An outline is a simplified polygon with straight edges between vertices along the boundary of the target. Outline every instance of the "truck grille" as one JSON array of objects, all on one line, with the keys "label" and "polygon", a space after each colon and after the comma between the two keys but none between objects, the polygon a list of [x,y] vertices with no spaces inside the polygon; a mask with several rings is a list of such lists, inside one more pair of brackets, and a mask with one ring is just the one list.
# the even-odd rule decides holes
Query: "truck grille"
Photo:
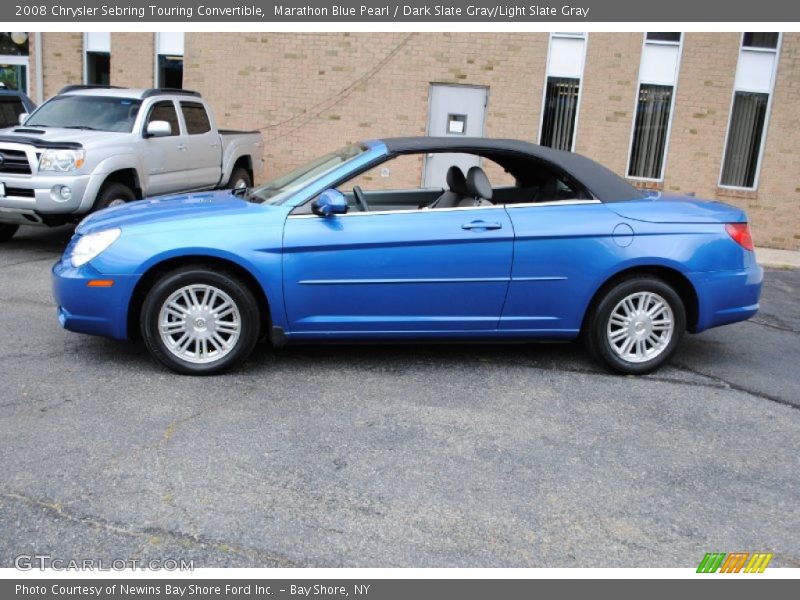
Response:
[{"label": "truck grille", "polygon": [[27,155],[24,151],[8,149],[0,149],[0,173],[20,175],[27,175],[31,174],[31,169]]}]

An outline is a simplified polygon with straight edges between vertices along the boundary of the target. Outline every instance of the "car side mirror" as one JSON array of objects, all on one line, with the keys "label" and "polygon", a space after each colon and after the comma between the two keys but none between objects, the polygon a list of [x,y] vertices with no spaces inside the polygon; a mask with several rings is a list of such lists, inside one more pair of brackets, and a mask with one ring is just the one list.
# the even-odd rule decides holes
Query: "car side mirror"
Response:
[{"label": "car side mirror", "polygon": [[348,209],[347,201],[344,195],[336,189],[327,189],[320,194],[312,203],[312,209],[315,214],[326,217],[338,214],[345,214]]},{"label": "car side mirror", "polygon": [[145,137],[163,137],[172,135],[172,131],[170,123],[166,121],[155,120],[148,123]]},{"label": "car side mirror", "polygon": [[21,113],[20,113],[18,117],[18,121],[19,125],[24,125],[25,122],[29,116],[29,113],[25,112]]}]

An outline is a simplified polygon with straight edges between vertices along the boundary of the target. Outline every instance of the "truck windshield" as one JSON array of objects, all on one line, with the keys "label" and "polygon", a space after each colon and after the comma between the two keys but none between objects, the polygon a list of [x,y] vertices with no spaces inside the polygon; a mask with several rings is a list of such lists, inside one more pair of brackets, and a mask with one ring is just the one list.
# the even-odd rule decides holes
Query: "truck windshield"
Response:
[{"label": "truck windshield", "polygon": [[127,98],[74,95],[63,95],[54,97],[35,111],[25,123],[26,127],[55,127],[117,132],[131,132],[141,105],[141,100]]},{"label": "truck windshield", "polygon": [[249,191],[249,196],[265,204],[280,204],[293,194],[301,189],[314,180],[332,171],[344,163],[358,156],[367,150],[364,146],[357,145],[351,145],[322,156],[282,176],[267,182]]}]

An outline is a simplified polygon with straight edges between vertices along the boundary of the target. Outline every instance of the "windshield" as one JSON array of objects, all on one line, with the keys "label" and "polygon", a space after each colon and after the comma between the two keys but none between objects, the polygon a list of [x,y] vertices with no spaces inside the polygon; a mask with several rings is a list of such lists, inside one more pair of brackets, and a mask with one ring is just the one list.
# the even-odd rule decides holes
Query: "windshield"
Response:
[{"label": "windshield", "polygon": [[366,148],[359,145],[351,145],[322,156],[282,176],[267,182],[260,186],[250,190],[249,195],[267,204],[280,204],[295,192],[301,189],[314,180],[332,171],[339,166],[365,152]]},{"label": "windshield", "polygon": [[115,132],[131,132],[141,105],[141,100],[126,98],[91,96],[68,95],[62,95],[53,98],[44,104],[26,121],[25,126],[71,128]]}]

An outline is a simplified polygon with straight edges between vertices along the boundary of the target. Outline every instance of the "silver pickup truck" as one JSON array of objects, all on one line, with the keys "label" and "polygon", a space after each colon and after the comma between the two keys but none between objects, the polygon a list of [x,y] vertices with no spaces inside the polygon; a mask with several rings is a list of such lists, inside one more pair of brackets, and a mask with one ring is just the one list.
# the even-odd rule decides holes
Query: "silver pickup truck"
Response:
[{"label": "silver pickup truck", "polygon": [[120,203],[161,194],[227,187],[249,187],[263,172],[263,142],[260,133],[218,130],[211,109],[198,93],[185,90],[163,89],[131,89],[90,86],[68,86],[29,115],[21,115],[20,126],[0,130],[0,241],[10,240],[20,225],[59,225],[78,220],[87,213]]}]

